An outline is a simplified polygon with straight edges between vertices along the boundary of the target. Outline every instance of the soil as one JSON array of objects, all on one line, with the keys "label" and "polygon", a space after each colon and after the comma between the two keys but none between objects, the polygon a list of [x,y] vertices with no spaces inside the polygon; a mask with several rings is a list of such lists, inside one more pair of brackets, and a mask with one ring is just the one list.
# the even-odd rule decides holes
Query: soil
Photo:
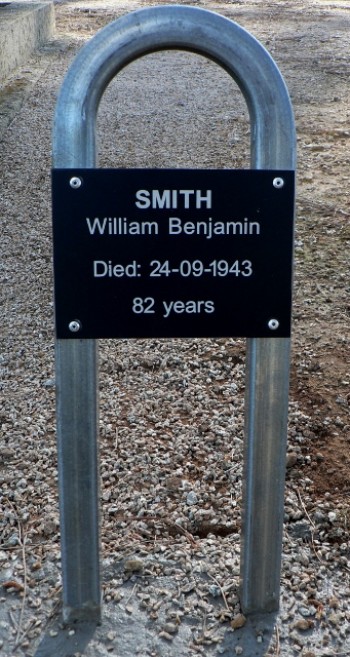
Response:
[{"label": "soil", "polygon": [[[286,561],[282,576],[282,612],[258,654],[254,627],[254,652],[248,642],[244,654],[316,657],[347,654],[350,619],[349,554],[350,431],[349,276],[350,206],[348,181],[350,130],[349,83],[350,10],[348,2],[325,0],[205,0],[184,3],[221,13],[250,31],[271,53],[287,83],[295,113],[298,147],[294,292],[284,554]],[[39,640],[49,614],[55,619],[60,605],[58,500],[56,482],[52,288],[50,208],[50,129],[58,89],[74,55],[97,30],[122,15],[138,8],[164,3],[139,0],[78,0],[56,3],[56,38],[0,87],[0,140],[3,158],[0,194],[2,230],[2,313],[5,329],[1,337],[2,399],[0,403],[2,539],[1,563],[2,599],[10,613],[0,621],[0,640],[6,655],[48,655],[58,620],[47,644]],[[118,595],[108,581],[119,581],[120,562],[141,548],[150,560],[150,588],[156,576],[155,536],[161,535],[169,569],[173,543],[181,553],[193,539],[206,556],[212,540],[220,560],[220,548],[237,556],[232,537],[239,533],[240,469],[239,459],[243,431],[244,341],[219,340],[101,342],[101,434],[103,591],[109,639],[105,628],[94,646],[74,654],[127,656],[133,641],[115,649],[113,634]],[[167,52],[151,55],[131,64],[112,82],[102,99],[98,122],[100,166],[225,168],[249,166],[249,122],[244,102],[233,81],[213,63],[192,54]],[[215,496],[222,496],[223,509],[235,492],[230,519],[212,502],[213,516],[190,515],[177,497],[178,484],[171,481],[175,468],[186,481],[185,496],[194,491],[199,499],[198,478],[213,470]],[[197,655],[241,654],[242,643],[213,643],[190,642],[187,625],[174,653],[168,636],[159,644],[140,643],[144,655]],[[308,590],[307,601],[315,607],[315,617],[289,621],[289,609],[299,609],[299,592]],[[118,585],[127,599],[142,593],[130,573]],[[147,436],[160,460],[145,466],[140,457]],[[130,463],[130,472],[118,472],[120,491],[116,496],[114,469],[119,457]],[[183,463],[178,450],[167,443],[164,433],[177,439],[176,445],[190,444]],[[288,568],[289,553],[307,581],[305,587]],[[239,605],[234,596],[226,598],[234,611],[229,623],[238,622]],[[127,602],[118,619],[122,631],[131,615]],[[153,484],[160,500],[154,517],[149,482]],[[213,431],[219,408],[222,418],[222,437]],[[136,637],[142,612],[132,620]],[[164,572],[163,590],[174,591]],[[120,495],[121,517],[113,509]],[[150,516],[141,514],[146,497]],[[225,362],[233,369],[233,383],[225,368]],[[56,649],[57,656],[66,654],[61,644]],[[175,528],[183,521],[181,538]],[[324,582],[316,580],[324,567]],[[226,444],[234,436],[232,452]],[[228,418],[234,414],[234,430]],[[36,630],[33,613],[40,621]],[[164,504],[165,492],[172,502]],[[163,454],[172,454],[169,464]]]}]

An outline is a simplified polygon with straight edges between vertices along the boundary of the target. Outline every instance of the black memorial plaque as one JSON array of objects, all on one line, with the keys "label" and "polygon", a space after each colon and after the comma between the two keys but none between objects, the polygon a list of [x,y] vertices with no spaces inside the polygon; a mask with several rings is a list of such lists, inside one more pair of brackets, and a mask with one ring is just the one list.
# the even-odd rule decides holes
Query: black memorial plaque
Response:
[{"label": "black memorial plaque", "polygon": [[242,337],[286,337],[290,336],[293,233],[294,172],[250,170],[55,169],[53,173],[53,221],[56,331],[58,338]]}]

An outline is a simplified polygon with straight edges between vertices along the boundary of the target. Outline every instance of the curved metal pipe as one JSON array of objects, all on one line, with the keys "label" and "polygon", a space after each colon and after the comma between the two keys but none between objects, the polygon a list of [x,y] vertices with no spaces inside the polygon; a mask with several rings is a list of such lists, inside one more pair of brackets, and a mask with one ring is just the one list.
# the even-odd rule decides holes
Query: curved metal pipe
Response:
[{"label": "curved metal pipe", "polygon": [[[251,124],[251,168],[295,170],[295,130],[292,110],[287,90],[278,68],[264,47],[251,35],[235,23],[213,12],[193,7],[164,5],[140,10],[124,16],[101,30],[77,55],[64,80],[56,107],[53,137],[53,163],[56,168],[92,168],[96,166],[95,125],[99,102],[109,82],[123,68],[136,59],[156,51],[173,49],[190,51],[212,59],[227,71],[238,84],[247,102]],[[244,497],[241,569],[241,604],[245,612],[278,610],[283,512],[283,500],[288,401],[289,339],[248,339],[246,402],[246,428],[244,466]],[[98,618],[100,613],[99,588],[97,455],[97,389],[94,340],[58,340],[56,344],[57,424],[61,510],[61,533],[64,607],[64,619]]]},{"label": "curved metal pipe", "polygon": [[95,131],[96,115],[100,99],[109,82],[124,67],[139,57],[164,49],[186,50],[203,55],[215,61],[231,75],[242,91],[248,106],[251,122],[251,141],[252,167],[262,169],[295,169],[295,148],[294,121],[287,89],[278,68],[265,48],[250,34],[234,22],[210,11],[193,7],[167,5],[138,10],[113,22],[96,34],[78,53],[63,83],[57,104],[54,128],[54,167],[95,167]]}]

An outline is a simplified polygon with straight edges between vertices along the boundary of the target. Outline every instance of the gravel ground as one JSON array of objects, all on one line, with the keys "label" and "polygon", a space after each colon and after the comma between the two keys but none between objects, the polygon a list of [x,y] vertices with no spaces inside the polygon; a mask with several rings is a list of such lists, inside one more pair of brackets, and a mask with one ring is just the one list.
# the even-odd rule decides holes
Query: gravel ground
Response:
[{"label": "gravel ground", "polygon": [[[76,51],[101,27],[125,12],[158,2],[92,0],[56,4],[57,37],[0,88],[1,217],[0,490],[1,494],[0,603],[0,647],[4,656],[75,655],[100,656],[240,655],[324,657],[350,654],[349,515],[349,410],[348,283],[349,195],[346,184],[349,161],[349,3],[323,0],[188,2],[226,14],[253,33],[269,49],[287,80],[296,114],[299,154],[293,352],[280,614],[245,620],[240,611],[238,594],[245,348],[243,340],[221,339],[100,341],[100,394],[101,552],[103,584],[103,625],[62,629],[59,619],[61,588],[55,428],[55,389],[53,351],[52,257],[50,208],[51,121],[59,86]],[[101,166],[247,167],[249,126],[245,106],[233,82],[213,63],[187,53],[162,53],[134,62],[111,84],[102,101],[99,122]]]}]

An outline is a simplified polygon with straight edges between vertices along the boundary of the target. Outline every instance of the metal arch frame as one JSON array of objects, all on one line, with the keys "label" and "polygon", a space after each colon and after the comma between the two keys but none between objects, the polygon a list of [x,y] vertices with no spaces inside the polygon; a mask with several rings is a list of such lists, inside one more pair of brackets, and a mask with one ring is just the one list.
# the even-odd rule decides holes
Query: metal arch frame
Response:
[{"label": "metal arch frame", "polygon": [[[100,99],[109,82],[125,66],[141,56],[165,49],[187,50],[210,58],[226,70],[238,84],[247,102],[251,124],[251,168],[295,170],[295,134],[293,114],[285,83],[271,56],[255,38],[234,22],[210,11],[182,5],[163,5],[133,12],[113,22],[96,34],[75,58],[64,80],[56,106],[53,139],[53,166],[57,168],[92,168],[96,166],[95,123]],[[241,545],[241,606],[245,613],[278,610],[279,600],[288,403],[290,340],[285,338],[260,338],[247,340],[246,421],[244,455],[243,522]],[[101,615],[99,566],[98,471],[97,425],[98,421],[96,348],[94,340],[56,340],[57,423],[63,588],[63,620],[99,620]]]}]

